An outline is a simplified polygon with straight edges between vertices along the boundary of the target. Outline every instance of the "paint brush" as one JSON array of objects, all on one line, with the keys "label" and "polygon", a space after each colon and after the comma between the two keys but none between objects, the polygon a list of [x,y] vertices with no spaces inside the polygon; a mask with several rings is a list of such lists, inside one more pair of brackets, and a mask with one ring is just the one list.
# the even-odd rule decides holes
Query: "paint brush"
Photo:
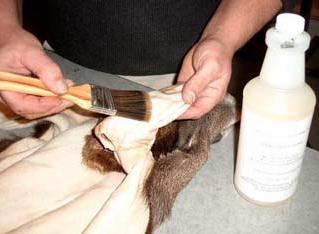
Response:
[{"label": "paint brush", "polygon": [[119,90],[111,89],[101,86],[90,84],[83,84],[76,86],[69,87],[68,92],[62,95],[58,95],[48,90],[39,79],[0,71],[0,90],[5,91],[11,91],[40,96],[57,96],[73,103],[84,109],[98,113],[109,115],[115,115],[138,120],[147,121],[151,118],[151,102],[148,93],[143,91],[129,90]]}]

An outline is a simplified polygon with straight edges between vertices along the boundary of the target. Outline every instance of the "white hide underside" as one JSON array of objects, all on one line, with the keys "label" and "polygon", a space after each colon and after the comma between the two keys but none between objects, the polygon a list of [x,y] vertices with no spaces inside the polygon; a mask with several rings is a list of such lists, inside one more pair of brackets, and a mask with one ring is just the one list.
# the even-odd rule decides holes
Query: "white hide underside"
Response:
[{"label": "white hide underside", "polygon": [[[142,187],[138,186],[146,167],[138,167],[127,176],[123,173],[114,172],[103,175],[87,168],[82,163],[82,148],[85,136],[89,133],[96,123],[96,119],[87,119],[75,123],[71,110],[50,118],[59,127],[55,129],[54,138],[46,140],[35,140],[27,138],[13,145],[1,154],[0,169],[0,233],[30,233],[34,234],[41,233],[64,233],[68,234],[89,233],[102,233],[98,230],[105,228],[101,223],[109,217],[117,221],[107,227],[107,233],[117,233],[123,222],[133,219],[126,219],[128,214],[134,215],[145,222],[138,222],[136,233],[144,233],[148,219],[148,210],[145,203],[140,201]],[[148,157],[141,164],[152,163],[152,158]],[[63,125],[70,125],[61,131],[56,130]],[[127,223],[132,227],[135,223]],[[8,122],[3,119],[1,123]],[[65,122],[60,124],[61,119]],[[114,192],[120,190],[122,193]],[[135,207],[130,203],[134,202]]]},{"label": "white hide underside", "polygon": [[[97,234],[101,233],[120,234],[130,233],[135,234],[145,233],[149,217],[149,210],[142,194],[143,184],[154,162],[150,150],[155,138],[157,129],[171,122],[187,109],[187,105],[182,102],[180,93],[170,90],[170,95],[164,95],[159,92],[151,93],[154,113],[150,123],[146,123],[117,117],[106,118],[96,130],[98,136],[100,136],[106,147],[112,147],[117,151],[118,159],[128,174],[113,172],[103,175],[87,168],[82,163],[82,150],[85,136],[89,134],[96,123],[96,119],[81,116],[69,110],[48,118],[54,125],[45,136],[37,140],[27,138],[12,145],[0,155],[0,233],[62,233],[73,234],[84,233]],[[22,127],[26,126],[7,119],[1,115],[1,126]]]}]

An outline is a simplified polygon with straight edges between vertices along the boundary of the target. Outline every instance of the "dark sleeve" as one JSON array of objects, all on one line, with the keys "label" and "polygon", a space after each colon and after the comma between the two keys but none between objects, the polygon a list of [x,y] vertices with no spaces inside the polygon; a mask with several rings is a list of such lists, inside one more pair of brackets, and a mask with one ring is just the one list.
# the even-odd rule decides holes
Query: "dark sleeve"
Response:
[{"label": "dark sleeve", "polygon": [[282,12],[292,12],[294,8],[296,1],[297,0],[282,0],[283,5]]}]

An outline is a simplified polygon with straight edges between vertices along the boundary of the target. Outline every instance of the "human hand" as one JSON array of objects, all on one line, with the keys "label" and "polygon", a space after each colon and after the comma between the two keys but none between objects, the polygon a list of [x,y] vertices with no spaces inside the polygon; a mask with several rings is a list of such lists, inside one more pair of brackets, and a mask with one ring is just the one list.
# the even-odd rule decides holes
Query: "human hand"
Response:
[{"label": "human hand", "polygon": [[233,50],[229,48],[219,40],[215,38],[204,38],[194,45],[192,49],[189,51],[184,60],[179,74],[177,79],[178,83],[185,83],[182,92],[183,99],[186,103],[191,104],[190,108],[178,118],[183,119],[195,119],[199,118],[210,111],[217,103],[223,99],[227,89],[231,74],[231,63],[234,52]]},{"label": "human hand", "polygon": [[[67,87],[71,82],[64,79],[60,68],[47,56],[43,50],[40,42],[32,35],[18,26],[9,26],[0,38],[0,70],[26,75],[33,74],[40,78],[44,85],[57,94],[61,94],[67,91]],[[41,97],[13,92],[1,91],[0,94],[0,100],[6,104],[16,113],[28,119],[33,119],[59,112],[72,105],[71,103],[56,97]]]}]

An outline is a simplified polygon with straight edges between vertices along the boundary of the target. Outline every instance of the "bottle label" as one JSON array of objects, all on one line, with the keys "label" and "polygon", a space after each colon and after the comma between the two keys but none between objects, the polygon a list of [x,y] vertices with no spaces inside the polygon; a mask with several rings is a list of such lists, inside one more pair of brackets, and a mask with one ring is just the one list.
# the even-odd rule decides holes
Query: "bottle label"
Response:
[{"label": "bottle label", "polygon": [[237,188],[246,196],[256,201],[265,202],[269,203],[282,201],[290,197],[296,189],[299,173],[301,168],[302,162],[310,127],[312,116],[299,120],[274,120],[269,118],[265,118],[253,112],[247,108],[244,108],[242,118],[236,168],[235,181]]}]

